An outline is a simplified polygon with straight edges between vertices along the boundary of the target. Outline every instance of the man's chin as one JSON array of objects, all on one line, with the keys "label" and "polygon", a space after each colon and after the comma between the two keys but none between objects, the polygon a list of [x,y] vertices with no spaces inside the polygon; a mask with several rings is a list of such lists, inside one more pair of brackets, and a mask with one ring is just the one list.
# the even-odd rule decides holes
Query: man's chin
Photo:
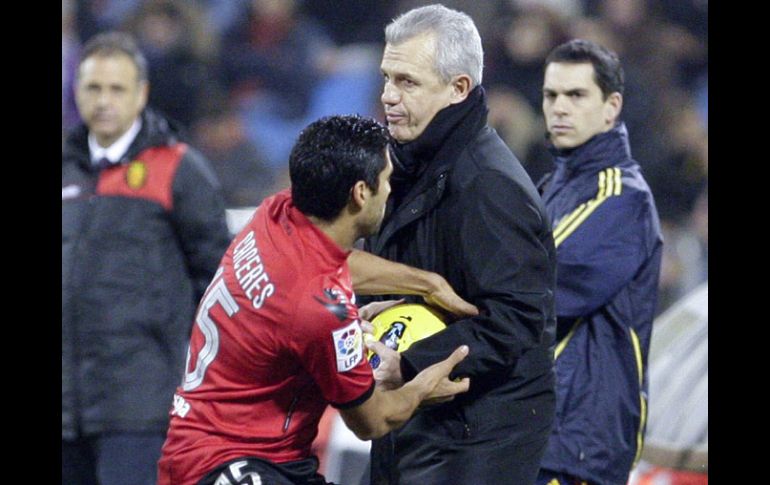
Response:
[{"label": "man's chin", "polygon": [[382,220],[376,224],[373,224],[366,227],[361,231],[361,236],[359,237],[367,238],[371,236],[373,236],[379,233],[382,224]]},{"label": "man's chin", "polygon": [[389,126],[388,128],[391,135],[393,139],[397,142],[401,144],[407,143],[417,138],[414,136],[404,128],[399,126]]},{"label": "man's chin", "polygon": [[89,129],[93,134],[99,138],[111,138],[115,136],[117,132],[117,130],[115,126],[111,124],[101,123],[96,122],[92,124]]}]

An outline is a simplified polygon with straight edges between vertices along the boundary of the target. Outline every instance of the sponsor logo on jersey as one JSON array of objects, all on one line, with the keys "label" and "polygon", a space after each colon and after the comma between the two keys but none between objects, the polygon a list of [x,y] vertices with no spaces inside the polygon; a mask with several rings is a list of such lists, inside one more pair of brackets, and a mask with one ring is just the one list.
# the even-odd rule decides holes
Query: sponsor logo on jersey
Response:
[{"label": "sponsor logo on jersey", "polygon": [[345,372],[355,367],[363,359],[363,350],[362,333],[357,320],[345,327],[332,332],[332,337],[336,356],[338,372]]},{"label": "sponsor logo on jersey", "polygon": [[138,160],[134,160],[129,165],[126,172],[126,181],[129,187],[135,190],[139,189],[146,183],[147,175],[147,168],[144,162]]},{"label": "sponsor logo on jersey", "polygon": [[331,288],[327,288],[323,290],[324,295],[324,299],[314,296],[315,300],[323,305],[342,322],[348,319],[349,315],[347,304],[348,302],[346,297],[339,290]]}]

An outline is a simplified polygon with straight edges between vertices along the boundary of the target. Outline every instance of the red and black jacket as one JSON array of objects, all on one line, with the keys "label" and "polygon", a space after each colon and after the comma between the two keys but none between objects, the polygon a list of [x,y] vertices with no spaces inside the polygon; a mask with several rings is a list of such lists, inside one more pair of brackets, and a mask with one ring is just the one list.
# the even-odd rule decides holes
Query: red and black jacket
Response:
[{"label": "red and black jacket", "polygon": [[165,431],[169,406],[176,386],[182,375],[187,341],[197,301],[205,289],[229,243],[223,198],[219,184],[203,155],[179,140],[178,133],[166,120],[149,110],[144,110],[140,132],[119,164],[102,170],[90,162],[86,126],[80,126],[68,137],[62,156],[62,438],[108,431]]}]

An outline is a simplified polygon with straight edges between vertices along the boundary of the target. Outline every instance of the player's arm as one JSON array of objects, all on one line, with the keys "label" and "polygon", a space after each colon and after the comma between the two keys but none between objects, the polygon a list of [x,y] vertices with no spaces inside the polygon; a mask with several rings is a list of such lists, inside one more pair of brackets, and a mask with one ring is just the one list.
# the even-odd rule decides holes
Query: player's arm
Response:
[{"label": "player's arm", "polygon": [[548,235],[549,229],[538,206],[538,201],[523,187],[510,178],[498,172],[490,170],[479,173],[463,192],[474,196],[459,197],[458,219],[455,223],[457,236],[451,243],[457,245],[453,270],[461,274],[456,278],[464,282],[464,294],[482,310],[481,314],[455,321],[444,330],[417,342],[400,355],[401,376],[406,380],[435,361],[435,353],[447,354],[461,344],[468,344],[474,352],[458,366],[457,372],[481,385],[478,378],[493,379],[510,372],[524,353],[541,345],[553,312],[553,293],[555,282],[553,248]]},{"label": "player's arm", "polygon": [[473,316],[478,314],[477,307],[469,303],[456,294],[450,285],[441,275],[385,259],[365,251],[353,250],[348,258],[348,262],[355,292],[364,295],[400,294],[407,295],[421,295],[428,304],[442,308],[456,315],[463,316]]},{"label": "player's arm", "polygon": [[398,389],[386,390],[378,385],[368,399],[362,403],[348,408],[343,407],[339,409],[341,416],[347,427],[351,429],[359,439],[368,440],[378,438],[403,425],[423,402],[438,402],[452,399],[454,395],[467,391],[469,387],[469,379],[465,378],[456,382],[449,379],[449,375],[455,366],[468,355],[468,347],[464,345],[459,347],[446,359],[430,366],[419,373],[411,380]]}]

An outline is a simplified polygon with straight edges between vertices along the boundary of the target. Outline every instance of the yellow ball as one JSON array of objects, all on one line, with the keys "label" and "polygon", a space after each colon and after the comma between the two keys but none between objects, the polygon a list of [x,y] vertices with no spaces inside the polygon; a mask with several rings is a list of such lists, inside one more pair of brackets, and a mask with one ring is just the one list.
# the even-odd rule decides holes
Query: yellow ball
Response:
[{"label": "yellow ball", "polygon": [[[374,337],[368,337],[380,341],[390,348],[399,352],[405,351],[415,342],[438,332],[446,328],[445,324],[438,313],[426,305],[418,304],[401,304],[392,307],[378,314],[371,322],[374,327]],[[367,357],[375,368],[378,363],[371,360],[377,355],[369,350]]]}]

